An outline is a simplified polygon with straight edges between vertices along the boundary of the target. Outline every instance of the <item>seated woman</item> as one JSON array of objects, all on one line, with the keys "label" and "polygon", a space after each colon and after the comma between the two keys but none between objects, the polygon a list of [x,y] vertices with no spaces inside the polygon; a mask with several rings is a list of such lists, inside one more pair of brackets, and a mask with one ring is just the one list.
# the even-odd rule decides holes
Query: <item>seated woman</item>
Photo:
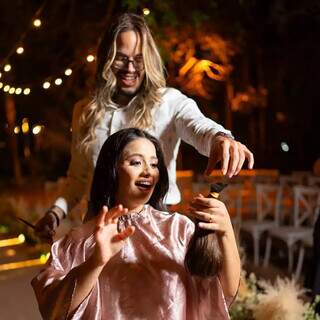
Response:
[{"label": "seated woman", "polygon": [[194,223],[184,215],[168,213],[163,206],[163,200],[168,189],[168,177],[163,155],[158,140],[143,131],[131,128],[122,130],[110,136],[104,144],[99,155],[92,184],[90,200],[94,217],[78,228],[71,230],[69,234],[52,245],[51,256],[46,268],[31,281],[38,300],[40,311],[44,319],[186,319],[229,319],[228,308],[237,292],[240,276],[240,260],[233,231],[228,213],[223,203],[215,199],[205,198],[201,195],[195,197],[190,208],[190,214],[203,222],[199,223],[200,227],[209,230],[215,230],[219,237],[219,243],[224,254],[222,268],[217,277],[206,278],[192,277],[183,264],[189,240],[194,232]]}]

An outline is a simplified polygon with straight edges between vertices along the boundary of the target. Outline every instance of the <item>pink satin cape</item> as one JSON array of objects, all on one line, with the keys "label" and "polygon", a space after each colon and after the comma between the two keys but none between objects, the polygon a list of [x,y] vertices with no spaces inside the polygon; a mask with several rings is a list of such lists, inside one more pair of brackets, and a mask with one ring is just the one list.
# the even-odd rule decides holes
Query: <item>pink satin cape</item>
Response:
[{"label": "pink satin cape", "polygon": [[119,320],[150,319],[182,320],[229,319],[228,306],[234,297],[225,298],[218,277],[202,279],[190,276],[184,266],[184,259],[188,242],[194,231],[194,225],[192,221],[183,215],[158,211],[147,204],[141,213],[124,216],[118,223],[119,230],[130,224],[135,226],[135,233],[127,240],[121,251],[108,262],[100,276],[98,281],[90,293],[72,314],[68,314],[71,300],[78,281],[68,272],[82,263],[92,254],[94,247],[94,222],[89,222],[75,229],[71,230],[69,234],[52,245],[50,259],[45,268],[31,281],[39,304],[40,311],[44,319],[77,319],[104,320],[115,319]]}]

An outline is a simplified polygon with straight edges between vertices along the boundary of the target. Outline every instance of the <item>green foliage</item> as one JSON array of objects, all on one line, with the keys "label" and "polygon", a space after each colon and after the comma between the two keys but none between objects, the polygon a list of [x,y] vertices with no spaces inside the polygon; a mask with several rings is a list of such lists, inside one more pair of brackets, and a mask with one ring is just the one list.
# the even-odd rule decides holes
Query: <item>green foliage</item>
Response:
[{"label": "green foliage", "polygon": [[315,312],[317,306],[320,302],[320,296],[318,295],[317,295],[313,303],[309,304],[309,305],[304,315],[304,320],[320,320],[320,316]]}]

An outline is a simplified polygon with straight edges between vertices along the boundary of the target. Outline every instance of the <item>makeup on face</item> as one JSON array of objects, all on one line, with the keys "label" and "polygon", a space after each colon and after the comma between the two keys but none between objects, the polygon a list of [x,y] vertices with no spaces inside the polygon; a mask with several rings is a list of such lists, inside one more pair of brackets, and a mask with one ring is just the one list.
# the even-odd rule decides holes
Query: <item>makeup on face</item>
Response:
[{"label": "makeup on face", "polygon": [[130,204],[130,207],[137,205],[143,205],[148,202],[159,179],[158,161],[155,148],[152,142],[143,138],[139,138],[129,143],[124,149],[118,168],[118,191],[116,196],[118,203],[122,203],[124,206],[129,207],[126,203]]}]

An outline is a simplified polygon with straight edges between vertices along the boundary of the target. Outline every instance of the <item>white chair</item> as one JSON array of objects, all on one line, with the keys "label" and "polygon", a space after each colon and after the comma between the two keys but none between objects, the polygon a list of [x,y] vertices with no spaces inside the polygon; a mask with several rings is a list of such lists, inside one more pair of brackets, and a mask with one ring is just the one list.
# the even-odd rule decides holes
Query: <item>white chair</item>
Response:
[{"label": "white chair", "polygon": [[293,188],[294,196],[293,224],[280,226],[268,230],[268,234],[264,262],[264,266],[268,266],[269,263],[272,245],[272,239],[275,238],[285,243],[288,250],[288,271],[292,273],[294,260],[294,246],[300,241],[312,237],[313,225],[315,215],[314,212],[317,205],[319,194],[319,190],[311,187],[303,186],[296,186]]},{"label": "white chair", "polygon": [[256,218],[248,220],[243,220],[241,224],[241,230],[251,234],[253,239],[254,259],[254,263],[256,266],[259,264],[260,242],[261,235],[268,230],[276,227],[279,225],[280,217],[280,206],[282,194],[282,187],[278,184],[256,184]]},{"label": "white chair", "polygon": [[[305,238],[300,242],[298,258],[297,265],[295,273],[295,278],[299,280],[301,273],[302,269],[304,260],[304,257],[306,249],[312,249],[314,245],[313,240],[313,232],[311,233]],[[314,221],[313,225],[315,225],[315,223],[318,218],[320,210],[320,194],[319,192],[318,199],[317,203],[318,202],[317,206],[315,210]]]}]

